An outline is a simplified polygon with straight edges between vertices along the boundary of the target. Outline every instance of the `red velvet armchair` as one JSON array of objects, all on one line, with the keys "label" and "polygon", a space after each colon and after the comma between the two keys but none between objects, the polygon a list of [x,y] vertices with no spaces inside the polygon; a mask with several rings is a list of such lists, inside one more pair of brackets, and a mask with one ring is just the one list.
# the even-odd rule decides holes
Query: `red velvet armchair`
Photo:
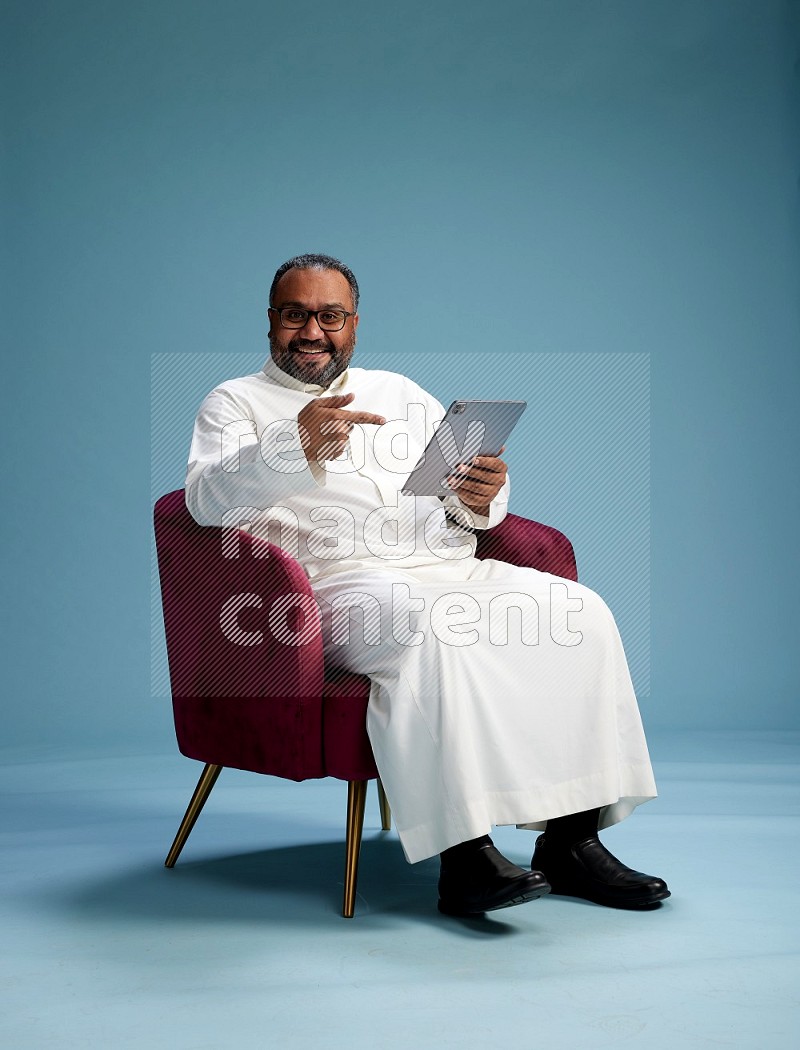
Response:
[{"label": "red velvet armchair", "polygon": [[[165,863],[173,867],[222,768],[228,766],[299,781],[330,776],[348,782],[343,916],[353,917],[367,782],[379,777],[365,728],[369,680],[356,674],[326,674],[310,584],[299,563],[280,548],[245,533],[238,533],[238,548],[224,547],[222,529],[197,526],[185,506],[183,489],[164,495],[155,506],[155,528],[175,726],[180,752],[206,764]],[[571,543],[556,529],[510,514],[498,527],[479,535],[478,558],[493,558],[578,579]],[[301,644],[288,644],[266,626],[271,612],[277,609],[293,637],[311,636]],[[390,827],[390,806],[377,780],[383,829]]]}]

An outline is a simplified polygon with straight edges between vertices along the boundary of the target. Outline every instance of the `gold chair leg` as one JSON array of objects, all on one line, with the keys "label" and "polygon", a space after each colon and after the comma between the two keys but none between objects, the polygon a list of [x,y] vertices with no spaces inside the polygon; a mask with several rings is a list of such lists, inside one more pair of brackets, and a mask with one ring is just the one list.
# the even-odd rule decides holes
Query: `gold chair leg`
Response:
[{"label": "gold chair leg", "polygon": [[383,831],[387,831],[391,830],[391,809],[381,780],[378,777],[377,784],[378,798],[379,802],[381,821],[381,826]]},{"label": "gold chair leg", "polygon": [[206,764],[194,792],[165,862],[165,866],[173,868],[213,787],[223,767],[220,765]]},{"label": "gold chair leg", "polygon": [[368,781],[348,781],[345,873],[342,917],[350,918],[354,915],[359,856],[361,843],[367,787]]}]

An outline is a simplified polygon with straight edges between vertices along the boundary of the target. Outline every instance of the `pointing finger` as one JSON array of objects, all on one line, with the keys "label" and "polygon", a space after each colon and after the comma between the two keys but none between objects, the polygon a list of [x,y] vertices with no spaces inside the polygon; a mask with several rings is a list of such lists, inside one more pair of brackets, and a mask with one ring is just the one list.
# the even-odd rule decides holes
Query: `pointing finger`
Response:
[{"label": "pointing finger", "polygon": [[339,412],[339,417],[353,423],[372,424],[381,425],[385,423],[386,419],[379,415],[364,412],[354,411],[343,411]]}]

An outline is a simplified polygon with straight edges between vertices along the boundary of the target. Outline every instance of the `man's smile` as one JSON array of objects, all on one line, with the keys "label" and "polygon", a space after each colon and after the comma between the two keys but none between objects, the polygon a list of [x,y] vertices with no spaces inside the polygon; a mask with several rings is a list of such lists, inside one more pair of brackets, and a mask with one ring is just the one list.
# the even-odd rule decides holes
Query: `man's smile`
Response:
[{"label": "man's smile", "polygon": [[314,358],[319,364],[319,358],[326,355],[332,358],[333,354],[333,348],[330,343],[321,344],[310,341],[306,341],[292,340],[289,344],[288,349],[301,361],[310,361]]}]

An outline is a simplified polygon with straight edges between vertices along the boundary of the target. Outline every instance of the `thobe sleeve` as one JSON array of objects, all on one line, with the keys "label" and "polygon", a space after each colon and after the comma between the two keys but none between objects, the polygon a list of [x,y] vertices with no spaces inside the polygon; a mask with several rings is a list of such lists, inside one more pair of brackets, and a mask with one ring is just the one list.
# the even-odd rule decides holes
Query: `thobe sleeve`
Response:
[{"label": "thobe sleeve", "polygon": [[225,515],[234,509],[245,507],[263,509],[282,504],[294,495],[315,490],[325,485],[327,473],[315,463],[310,465],[303,451],[296,419],[277,419],[264,426],[260,434],[251,408],[227,391],[218,389],[209,394],[202,404],[196,418],[185,484],[187,508],[200,525],[220,525]]},{"label": "thobe sleeve", "polygon": [[510,493],[510,477],[507,475],[504,485],[489,505],[489,515],[479,515],[472,509],[465,506],[455,494],[448,495],[443,501],[448,518],[463,528],[468,529],[484,530],[496,526],[506,517],[508,510],[508,501]]}]

